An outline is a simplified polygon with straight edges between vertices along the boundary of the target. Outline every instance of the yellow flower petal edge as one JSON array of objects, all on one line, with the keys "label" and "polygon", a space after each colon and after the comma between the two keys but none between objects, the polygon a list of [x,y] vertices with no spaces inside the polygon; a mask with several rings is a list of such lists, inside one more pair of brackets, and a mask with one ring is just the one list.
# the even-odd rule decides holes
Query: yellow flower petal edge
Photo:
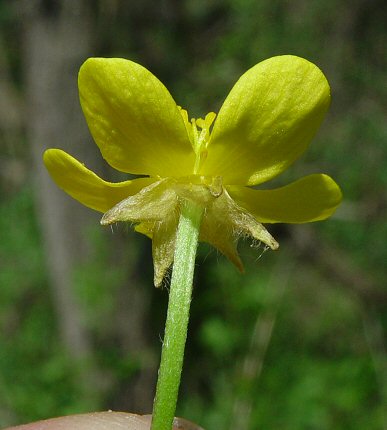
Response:
[{"label": "yellow flower petal edge", "polygon": [[145,174],[155,176],[183,176],[194,169],[195,157],[180,111],[167,89],[152,73],[140,65],[131,61],[117,58],[90,58],[82,66],[79,73],[78,83],[81,105],[91,133],[103,156],[110,165],[118,170],[135,174]]},{"label": "yellow flower petal edge", "polygon": [[330,89],[327,80],[318,67],[304,59],[289,55],[270,58],[260,63],[249,70],[240,78],[232,89],[221,108],[213,128],[212,137],[208,146],[208,157],[200,173],[210,176],[222,176],[225,184],[255,185],[266,181],[280,174],[304,152],[321,123],[330,103]]},{"label": "yellow flower petal edge", "polygon": [[141,178],[118,183],[113,183],[105,181],[99,177],[74,158],[65,152],[59,149],[50,149],[45,152],[43,157],[45,165],[55,183],[62,189],[72,197],[84,205],[88,207],[103,213],[107,211],[119,202],[131,195],[137,194],[143,188],[151,184],[154,180],[150,178]]},{"label": "yellow flower petal edge", "polygon": [[340,189],[336,183],[328,176],[323,174],[315,174],[304,177],[281,188],[269,190],[257,190],[246,187],[234,186],[228,186],[227,189],[231,197],[242,207],[254,216],[259,222],[266,223],[304,223],[322,220],[330,217],[342,200],[342,194]]}]

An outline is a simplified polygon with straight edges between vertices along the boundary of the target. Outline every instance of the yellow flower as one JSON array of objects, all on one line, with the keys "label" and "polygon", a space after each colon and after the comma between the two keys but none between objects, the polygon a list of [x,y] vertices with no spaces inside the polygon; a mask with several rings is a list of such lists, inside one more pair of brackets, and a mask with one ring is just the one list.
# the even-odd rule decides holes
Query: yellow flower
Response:
[{"label": "yellow flower", "polygon": [[173,259],[175,237],[181,203],[188,198],[204,208],[199,240],[210,243],[230,259],[239,269],[243,267],[237,252],[237,241],[242,236],[249,236],[275,250],[279,245],[261,223],[301,223],[322,220],[330,216],[339,204],[342,196],[338,185],[329,177],[323,174],[315,174],[304,177],[286,186],[271,190],[258,190],[250,187],[270,180],[282,172],[302,154],[315,134],[328,108],[330,101],[330,91],[328,83],[322,72],[313,64],[299,57],[287,55],[270,58],[254,66],[239,79],[225,100],[218,114],[210,113],[203,119],[189,120],[187,112],[179,107],[163,84],[145,68],[129,60],[119,59],[91,58],[84,63],[79,72],[80,101],[91,133],[105,160],[118,171],[147,176],[118,183],[106,182],[61,149],[48,149],[44,155],[45,165],[57,185],[84,205],[104,213],[101,223],[105,225],[125,220],[135,224],[135,229],[151,238],[155,269],[155,285],[159,286]]}]

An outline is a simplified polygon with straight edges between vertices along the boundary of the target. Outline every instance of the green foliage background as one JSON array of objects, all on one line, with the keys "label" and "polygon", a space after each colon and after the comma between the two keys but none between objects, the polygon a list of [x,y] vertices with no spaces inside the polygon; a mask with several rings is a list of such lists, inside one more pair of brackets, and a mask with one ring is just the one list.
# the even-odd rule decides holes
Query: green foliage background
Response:
[{"label": "green foliage background", "polygon": [[[321,67],[332,86],[332,106],[325,122],[307,154],[271,185],[283,184],[311,172],[327,172],[341,185],[345,200],[335,217],[324,223],[307,226],[276,226],[270,230],[282,245],[279,253],[265,252],[242,244],[241,252],[246,265],[246,274],[241,277],[227,261],[205,246],[200,247],[189,337],[178,414],[201,424],[206,429],[237,429],[235,422],[249,416],[248,429],[334,429],[375,430],[387,427],[386,282],[387,195],[386,56],[386,5],[383,1],[298,0],[291,2],[276,0],[188,0],[163,2],[156,8],[119,3],[117,14],[105,19],[100,2],[96,2],[96,55],[121,56],[136,60],[154,72],[167,86],[179,104],[189,109],[193,117],[218,108],[234,82],[247,68],[268,57],[287,53],[303,56]],[[68,362],[56,334],[56,321],[51,302],[32,190],[28,174],[15,186],[10,186],[5,176],[1,175],[0,238],[0,426],[48,417],[110,407],[120,385],[127,384],[146,358],[125,356],[114,343],[109,343],[105,325],[114,311],[114,296],[118,283],[125,278],[125,268],[111,267],[105,250],[106,238],[97,227],[88,234],[94,250],[89,264],[73,275],[87,310],[89,328],[98,343],[97,363],[118,383],[98,397],[79,391],[78,370]],[[157,355],[165,312],[166,292],[153,291],[149,281],[149,292],[153,305],[149,317]],[[15,161],[28,171],[28,135],[0,149],[2,161]],[[13,41],[20,18],[7,3],[1,3],[0,15],[2,35]],[[23,92],[21,77],[21,53],[11,41],[6,50],[13,67],[15,81]],[[304,248],[304,237],[312,238],[313,248]],[[137,246],[151,248],[146,238]],[[110,286],[108,290],[101,282],[103,278]],[[129,231],[128,241],[136,234]]]}]

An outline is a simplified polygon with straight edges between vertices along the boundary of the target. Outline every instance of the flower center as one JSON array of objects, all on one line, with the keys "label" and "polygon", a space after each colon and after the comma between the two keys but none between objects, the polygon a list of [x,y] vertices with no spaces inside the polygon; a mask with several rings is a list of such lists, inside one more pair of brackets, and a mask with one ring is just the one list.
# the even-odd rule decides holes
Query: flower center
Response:
[{"label": "flower center", "polygon": [[198,174],[202,165],[205,160],[207,156],[207,148],[211,135],[210,129],[215,119],[216,115],[214,112],[211,112],[206,115],[204,119],[199,117],[198,119],[192,118],[189,122],[187,110],[180,108],[180,112],[183,118],[189,139],[196,155],[195,164],[193,174]]}]

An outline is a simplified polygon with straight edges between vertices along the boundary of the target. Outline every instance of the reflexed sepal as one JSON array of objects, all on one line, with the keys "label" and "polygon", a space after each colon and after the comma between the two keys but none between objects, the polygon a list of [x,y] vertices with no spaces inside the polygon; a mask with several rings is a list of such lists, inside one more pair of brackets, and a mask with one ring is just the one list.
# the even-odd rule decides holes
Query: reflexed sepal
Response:
[{"label": "reflexed sepal", "polygon": [[245,210],[238,206],[223,187],[223,192],[216,198],[212,199],[212,204],[207,206],[204,213],[200,235],[200,240],[209,243],[220,251],[241,271],[243,271],[243,265],[239,257],[237,250],[237,244],[240,237],[250,237],[256,240],[264,243],[273,250],[277,249],[279,245],[262,224],[255,220],[255,218]]},{"label": "reflexed sepal", "polygon": [[160,287],[166,273],[173,263],[178,222],[178,216],[173,214],[165,220],[156,222],[153,228],[152,251],[154,266],[154,283],[156,287]]},{"label": "reflexed sepal", "polygon": [[123,200],[102,216],[101,224],[106,225],[121,221],[137,223],[135,230],[152,238],[152,249],[154,264],[154,282],[156,287],[160,286],[167,271],[173,262],[175,247],[176,233],[181,206],[184,201],[190,200],[203,208],[204,212],[200,232],[200,240],[211,244],[227,257],[239,270],[243,272],[243,266],[237,251],[237,244],[240,237],[249,237],[264,243],[272,249],[277,249],[279,245],[262,224],[256,220],[253,216],[234,201],[222,184],[220,177],[211,178],[199,177],[193,177],[176,179],[172,178],[160,180],[144,188],[138,193]]},{"label": "reflexed sepal", "polygon": [[164,179],[143,188],[140,192],[121,201],[111,209],[104,214],[101,220],[101,225],[107,225],[121,221],[138,222],[162,220],[175,210],[177,203],[177,198],[176,194],[170,186],[171,180]]}]

